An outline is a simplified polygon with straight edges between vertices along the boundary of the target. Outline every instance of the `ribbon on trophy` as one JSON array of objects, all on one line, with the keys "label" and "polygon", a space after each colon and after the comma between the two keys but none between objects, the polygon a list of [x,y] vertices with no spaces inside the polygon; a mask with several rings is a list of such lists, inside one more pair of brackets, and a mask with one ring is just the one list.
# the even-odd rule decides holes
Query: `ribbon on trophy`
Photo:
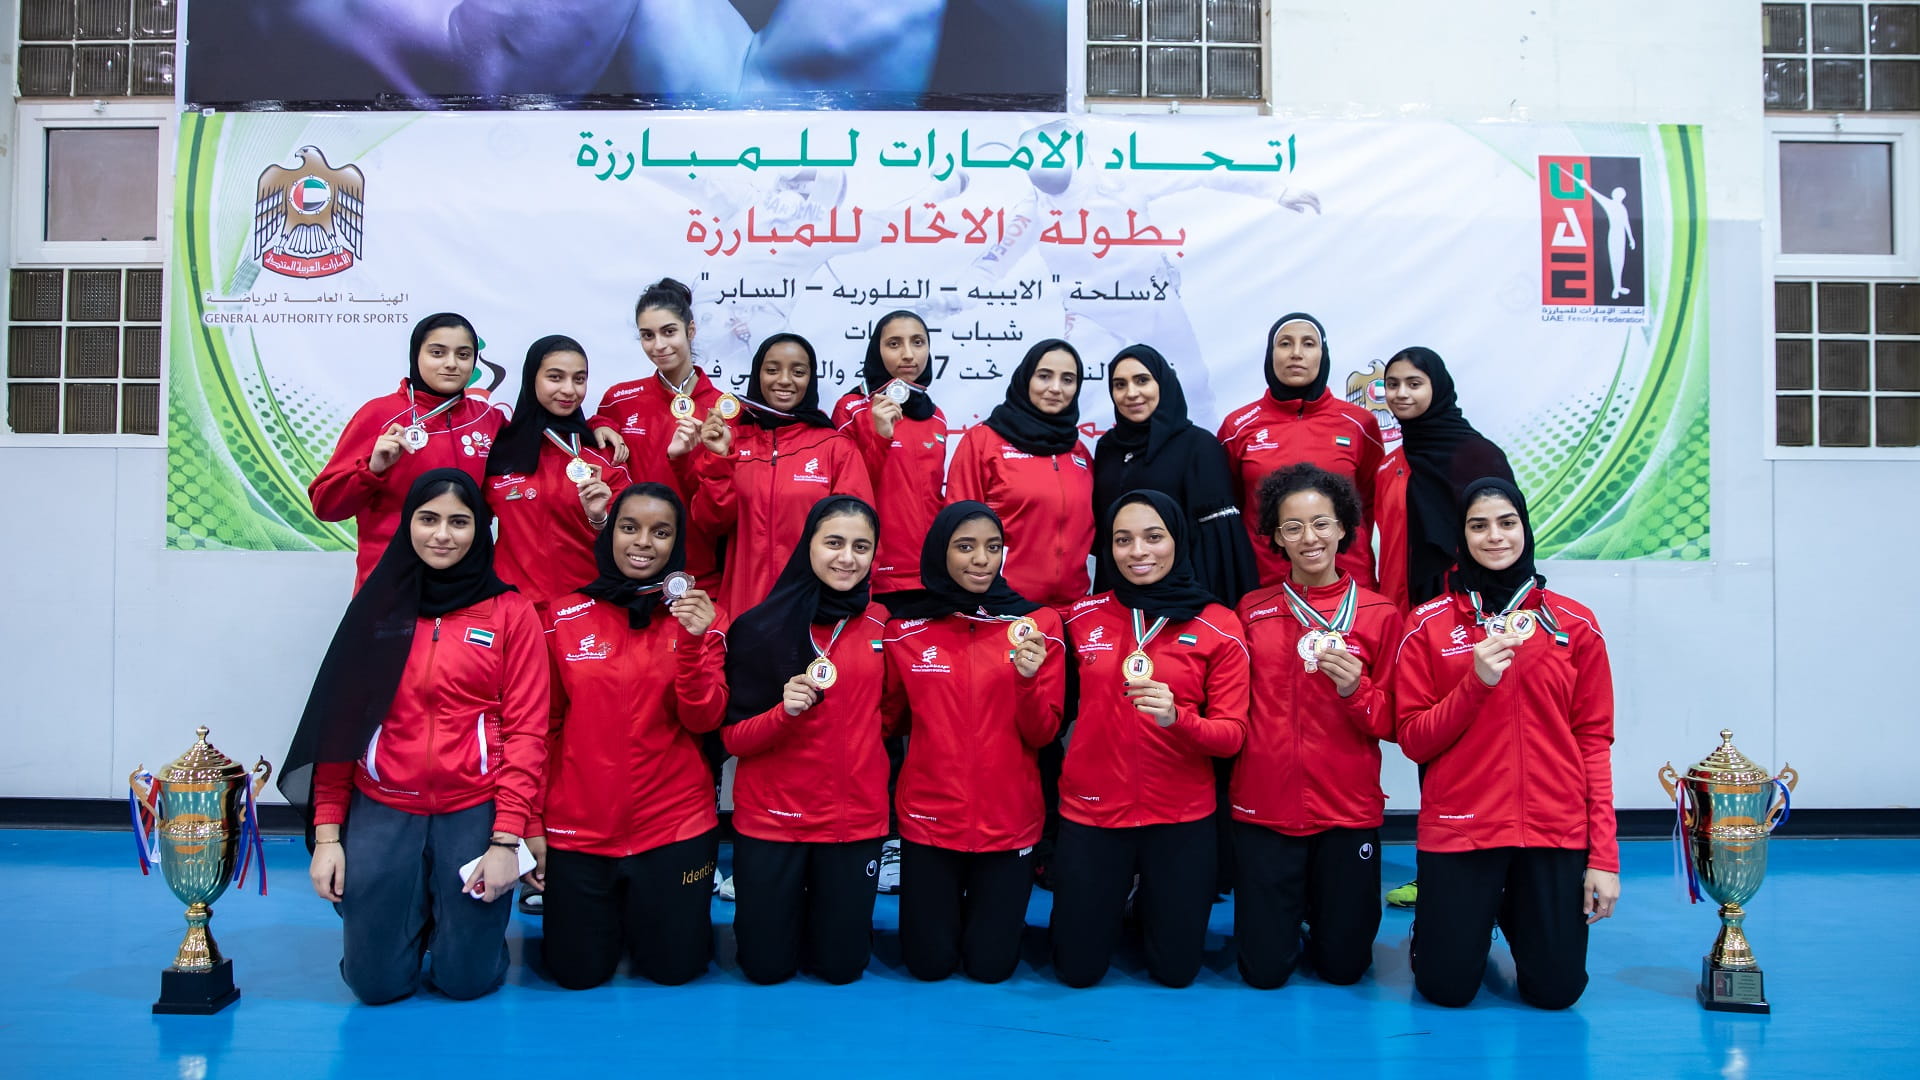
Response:
[{"label": "ribbon on trophy", "polygon": [[129,784],[129,807],[138,860],[143,877],[149,875],[152,866],[160,861],[157,831],[157,803],[159,791],[150,772],[142,771],[135,774],[136,778],[144,781],[147,786],[146,795],[142,795],[139,788]]},{"label": "ribbon on trophy", "polygon": [[241,835],[239,839],[240,855],[233,880],[236,887],[244,887],[249,863],[258,862],[258,893],[263,896],[267,894],[267,872],[264,848],[264,838],[259,825],[257,805],[253,785],[249,783],[242,783],[244,806]]},{"label": "ribbon on trophy", "polygon": [[1677,890],[1692,903],[1700,903],[1705,899],[1694,863],[1690,839],[1685,823],[1684,795],[1685,782],[1675,785],[1675,823],[1672,835],[1674,850],[1674,876]]}]

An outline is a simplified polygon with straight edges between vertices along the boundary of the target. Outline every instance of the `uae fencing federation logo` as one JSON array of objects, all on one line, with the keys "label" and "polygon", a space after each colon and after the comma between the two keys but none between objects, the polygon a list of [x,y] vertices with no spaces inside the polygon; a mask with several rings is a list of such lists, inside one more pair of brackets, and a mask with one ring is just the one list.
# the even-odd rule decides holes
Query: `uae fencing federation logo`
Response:
[{"label": "uae fencing federation logo", "polygon": [[1548,308],[1644,309],[1646,304],[1643,224],[1644,208],[1640,158],[1628,157],[1541,156],[1539,160],[1542,302]]},{"label": "uae fencing federation logo", "polygon": [[297,151],[298,164],[292,168],[270,163],[257,180],[251,253],[265,268],[285,276],[307,279],[329,276],[349,269],[364,253],[364,175],[354,164],[333,168],[319,148],[309,145]]}]

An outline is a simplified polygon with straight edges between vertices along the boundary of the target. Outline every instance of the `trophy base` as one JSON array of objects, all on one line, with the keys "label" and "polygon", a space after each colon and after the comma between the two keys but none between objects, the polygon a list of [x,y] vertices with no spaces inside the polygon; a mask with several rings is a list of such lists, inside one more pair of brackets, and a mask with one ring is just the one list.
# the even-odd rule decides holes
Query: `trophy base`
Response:
[{"label": "trophy base", "polygon": [[152,1013],[175,1015],[210,1015],[220,1011],[238,999],[240,992],[233,982],[231,959],[223,959],[206,971],[185,971],[171,967],[163,969],[160,998],[152,1005]]},{"label": "trophy base", "polygon": [[1763,973],[1757,968],[1737,970],[1714,967],[1710,957],[1703,957],[1702,976],[1697,989],[1697,996],[1703,1007],[1709,1010],[1765,1014],[1770,1014],[1771,1008],[1764,995]]}]

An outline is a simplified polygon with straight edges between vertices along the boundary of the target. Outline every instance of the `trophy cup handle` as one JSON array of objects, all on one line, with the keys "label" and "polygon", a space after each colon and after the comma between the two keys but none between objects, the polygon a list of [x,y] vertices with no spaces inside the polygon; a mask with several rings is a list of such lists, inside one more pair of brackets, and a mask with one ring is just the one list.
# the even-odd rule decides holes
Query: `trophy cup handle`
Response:
[{"label": "trophy cup handle", "polygon": [[254,778],[252,786],[252,794],[257,797],[269,781],[273,773],[273,767],[262,756],[257,762],[251,773]]},{"label": "trophy cup handle", "polygon": [[1780,782],[1784,783],[1789,791],[1793,790],[1797,786],[1798,774],[1789,763],[1785,765],[1775,779]]},{"label": "trophy cup handle", "polygon": [[1797,784],[1798,774],[1788,763],[1772,781],[1775,786],[1777,797],[1773,799],[1766,819],[1766,832],[1771,833],[1777,825],[1783,822],[1790,809],[1790,793]]},{"label": "trophy cup handle", "polygon": [[1670,801],[1678,798],[1679,775],[1669,761],[1658,771],[1658,778],[1665,790]]}]

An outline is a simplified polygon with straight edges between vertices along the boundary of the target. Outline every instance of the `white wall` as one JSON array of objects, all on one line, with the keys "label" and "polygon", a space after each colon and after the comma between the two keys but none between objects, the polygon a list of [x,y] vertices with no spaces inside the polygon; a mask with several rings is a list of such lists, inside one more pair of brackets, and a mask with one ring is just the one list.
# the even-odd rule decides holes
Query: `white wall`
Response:
[{"label": "white wall", "polygon": [[[1800,806],[1883,806],[1920,802],[1920,769],[1876,767],[1879,760],[1906,761],[1919,744],[1910,697],[1879,691],[1872,673],[1904,670],[1920,604],[1912,578],[1867,580],[1920,525],[1920,509],[1886,493],[1920,491],[1920,464],[1771,463],[1764,458],[1767,269],[1763,260],[1763,150],[1757,5],[1749,0],[1621,0],[1605,5],[1544,0],[1275,2],[1271,53],[1275,112],[1293,116],[1422,116],[1458,120],[1685,122],[1704,124],[1707,168],[1713,431],[1713,560],[1703,563],[1550,563],[1553,586],[1592,605],[1606,629],[1615,664],[1618,723],[1616,786],[1621,807],[1659,805],[1654,769],[1670,758],[1682,767],[1714,746],[1716,729],[1731,725],[1749,756],[1776,767],[1786,757],[1808,774]],[[199,722],[231,756],[280,755],[352,579],[349,556],[163,552],[164,450],[0,447],[0,498],[15,526],[0,532],[0,592],[7,600],[0,637],[6,692],[0,694],[0,795],[117,796],[134,764],[156,765],[185,747]],[[1867,592],[1849,616],[1843,682],[1783,638],[1831,620],[1849,584]],[[1385,772],[1395,808],[1416,806],[1412,767],[1394,759]],[[1832,570],[1835,533],[1855,579]]]}]

